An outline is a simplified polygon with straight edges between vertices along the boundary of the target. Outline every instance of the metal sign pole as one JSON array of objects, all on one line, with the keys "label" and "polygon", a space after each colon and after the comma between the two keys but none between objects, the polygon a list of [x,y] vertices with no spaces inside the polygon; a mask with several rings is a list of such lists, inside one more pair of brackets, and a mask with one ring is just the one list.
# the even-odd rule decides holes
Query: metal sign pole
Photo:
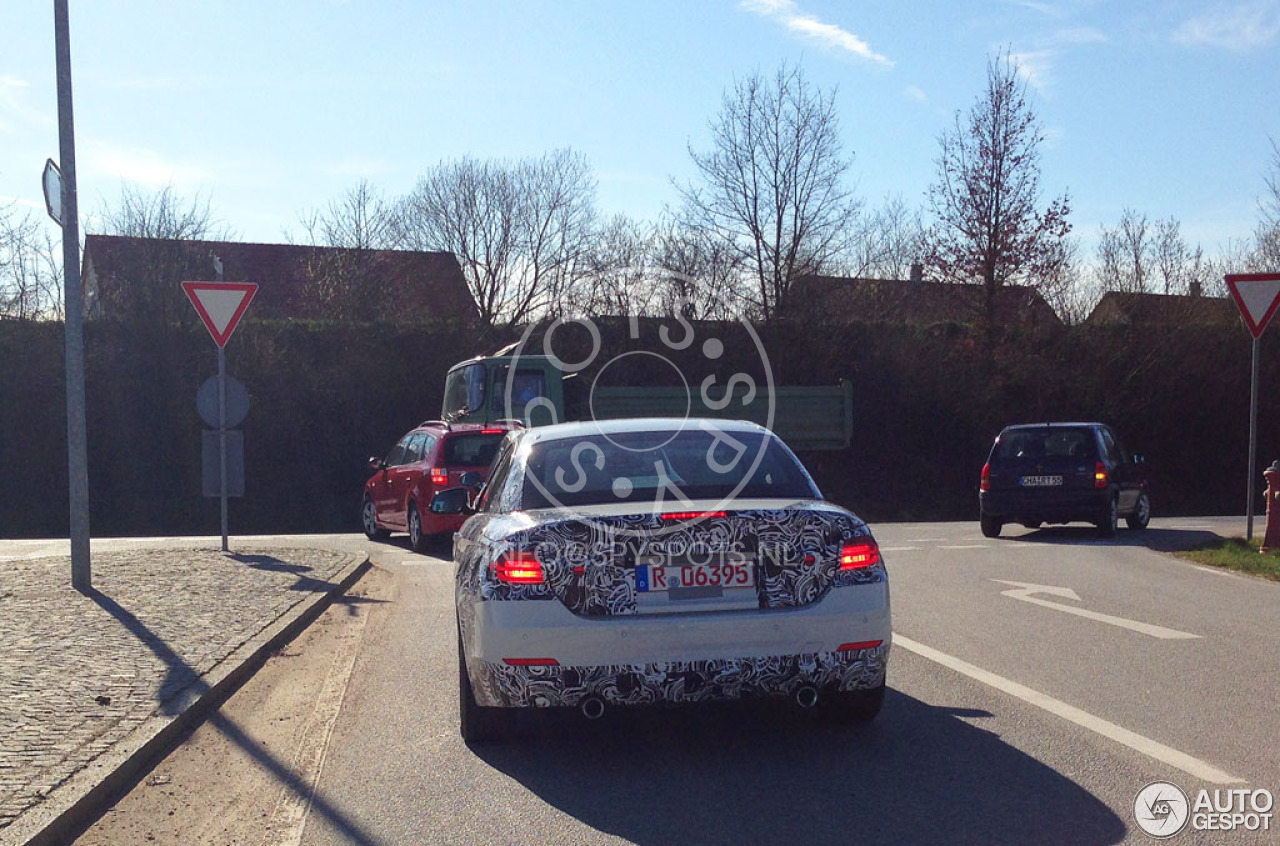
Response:
[{"label": "metal sign pole", "polygon": [[219,455],[220,477],[221,531],[221,551],[228,552],[228,502],[226,400],[226,379],[225,350],[221,345],[218,350],[219,386]]},{"label": "metal sign pole", "polygon": [[61,198],[65,318],[65,356],[69,480],[70,536],[72,586],[84,593],[92,589],[91,579],[86,404],[83,327],[83,304],[81,288],[76,173],[72,99],[68,0],[55,0],[55,37],[60,167],[62,175],[62,194]]},{"label": "metal sign pole", "polygon": [[1252,343],[1252,352],[1248,464],[1247,517],[1246,539],[1252,541],[1253,535],[1256,457],[1256,437],[1259,381],[1259,337],[1254,337]]}]

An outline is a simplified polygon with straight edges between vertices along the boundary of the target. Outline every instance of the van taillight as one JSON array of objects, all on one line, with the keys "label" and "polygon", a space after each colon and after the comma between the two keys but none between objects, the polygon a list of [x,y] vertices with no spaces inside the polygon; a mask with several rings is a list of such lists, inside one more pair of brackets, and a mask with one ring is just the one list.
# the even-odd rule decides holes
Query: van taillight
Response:
[{"label": "van taillight", "polygon": [[1095,466],[1095,489],[1104,489],[1108,487],[1109,481],[1108,473],[1104,464],[1099,460]]},{"label": "van taillight", "polygon": [[988,491],[991,489],[990,470],[990,464],[988,463],[982,468],[980,482],[980,491]]},{"label": "van taillight", "polygon": [[864,540],[851,541],[844,544],[841,551],[840,570],[851,570],[864,568],[872,566],[879,562],[880,558],[877,543],[868,538]]},{"label": "van taillight", "polygon": [[504,554],[490,565],[493,576],[499,581],[511,584],[528,585],[541,584],[545,583],[545,575],[541,564],[532,552],[524,551],[511,551]]}]

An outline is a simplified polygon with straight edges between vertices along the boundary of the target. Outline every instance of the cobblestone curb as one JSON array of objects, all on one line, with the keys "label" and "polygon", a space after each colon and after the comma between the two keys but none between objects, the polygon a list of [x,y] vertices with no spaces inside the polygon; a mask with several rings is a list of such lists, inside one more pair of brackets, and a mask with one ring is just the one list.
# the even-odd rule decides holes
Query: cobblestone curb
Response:
[{"label": "cobblestone curb", "polygon": [[367,557],[315,549],[245,549],[229,553],[201,550],[145,550],[95,555],[93,563],[94,592],[83,595],[70,586],[70,560],[57,558],[0,562],[0,844],[67,842],[118,791],[132,782],[284,645],[361,577],[369,565]]}]

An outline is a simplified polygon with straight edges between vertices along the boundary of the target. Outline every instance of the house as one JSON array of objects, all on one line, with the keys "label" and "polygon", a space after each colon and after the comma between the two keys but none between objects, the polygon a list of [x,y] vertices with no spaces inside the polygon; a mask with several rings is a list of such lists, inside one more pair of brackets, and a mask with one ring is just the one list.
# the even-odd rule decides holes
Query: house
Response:
[{"label": "house", "polygon": [[1201,295],[1196,287],[1191,294],[1182,295],[1109,291],[1103,296],[1085,321],[1086,325],[1158,326],[1180,325],[1236,325],[1241,319],[1239,309],[1232,299],[1225,297],[1209,297]]},{"label": "house", "polygon": [[[456,257],[452,253],[349,249],[298,245],[162,239],[91,234],[86,236],[82,274],[87,318],[128,316],[133,319],[187,320],[194,313],[181,288],[182,281],[249,281],[260,285],[252,305],[252,316],[259,319],[293,318],[331,320],[409,322],[454,318],[469,322],[476,320],[477,310]],[[221,278],[215,268],[215,256],[221,264]]]},{"label": "house", "polygon": [[[984,286],[972,284],[954,284],[925,281],[916,267],[911,280],[880,279],[810,275],[799,278],[794,282],[789,296],[797,306],[796,313],[827,321],[848,322],[879,322],[915,325],[931,325],[943,323],[974,324],[982,322],[986,315],[986,294]],[[1041,328],[1062,327],[1062,321],[1035,287],[1006,285],[997,289],[995,300],[995,322],[1000,325],[1017,325]]]}]

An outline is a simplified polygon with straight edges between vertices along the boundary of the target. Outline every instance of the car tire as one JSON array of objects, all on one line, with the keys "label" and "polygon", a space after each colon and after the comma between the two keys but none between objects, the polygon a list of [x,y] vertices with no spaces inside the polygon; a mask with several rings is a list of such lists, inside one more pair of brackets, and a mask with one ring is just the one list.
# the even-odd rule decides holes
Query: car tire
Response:
[{"label": "car tire", "polygon": [[1118,530],[1119,516],[1118,496],[1113,494],[1105,505],[1097,525],[1099,537],[1110,538],[1115,536]]},{"label": "car tire", "polygon": [[1141,492],[1132,514],[1125,518],[1127,525],[1130,529],[1141,530],[1147,528],[1150,518],[1150,502],[1147,493]]},{"label": "car tire", "polygon": [[366,496],[363,500],[361,510],[361,517],[362,527],[367,537],[372,540],[384,539],[390,535],[389,531],[378,526],[376,519],[376,507],[370,498]]},{"label": "car tire", "polygon": [[819,700],[819,708],[822,715],[827,721],[848,725],[858,725],[868,723],[875,719],[882,709],[886,687],[883,682],[877,687],[863,690],[831,692]]},{"label": "car tire", "polygon": [[459,662],[459,723],[461,738],[467,743],[482,743],[506,740],[510,739],[514,733],[514,709],[479,706],[476,701],[466,668],[465,660],[459,636],[458,650]]},{"label": "car tire", "polygon": [[1003,521],[996,517],[989,516],[984,514],[980,516],[981,531],[984,536],[990,538],[995,538],[1000,535],[1003,525]]},{"label": "car tire", "polygon": [[427,544],[427,539],[423,532],[421,515],[416,503],[411,501],[408,506],[407,517],[407,523],[410,547],[413,552],[421,554],[425,552]]}]

